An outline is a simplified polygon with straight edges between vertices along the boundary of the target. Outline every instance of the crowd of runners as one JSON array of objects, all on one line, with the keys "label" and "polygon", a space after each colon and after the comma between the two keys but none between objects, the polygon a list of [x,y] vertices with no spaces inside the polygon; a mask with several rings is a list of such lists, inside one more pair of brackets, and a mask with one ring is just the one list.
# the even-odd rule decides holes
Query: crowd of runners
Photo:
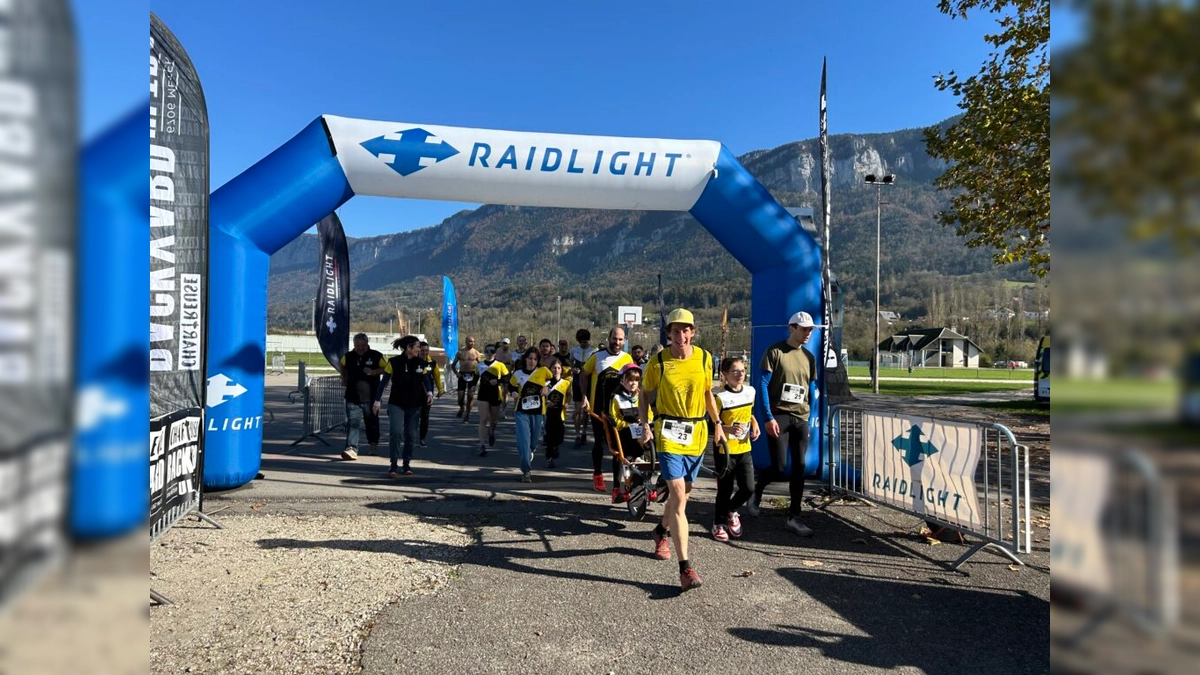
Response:
[{"label": "crowd of runners", "polygon": [[[803,347],[817,326],[810,315],[800,311],[789,317],[786,337],[763,352],[758,388],[750,388],[747,360],[736,356],[721,360],[718,386],[713,386],[713,356],[693,342],[697,330],[692,312],[676,308],[667,318],[667,344],[648,351],[638,344],[626,350],[625,327],[612,327],[600,347],[592,347],[592,335],[586,328],[575,332],[576,346],[543,338],[535,347],[521,334],[513,346],[507,337],[477,349],[475,337],[468,337],[447,366],[457,383],[457,418],[465,425],[476,424],[479,457],[486,457],[496,444],[498,423],[512,410],[522,483],[532,482],[534,455],[541,448],[546,469],[554,469],[571,428],[576,449],[586,447],[591,432],[592,490],[608,493],[603,459],[610,457],[612,503],[639,500],[663,503],[663,515],[653,532],[655,558],[669,560],[674,546],[683,591],[698,587],[703,583],[688,558],[687,501],[709,447],[713,449],[718,488],[711,537],[724,543],[743,534],[741,512],[757,517],[765,486],[783,478],[789,458],[793,467],[803,467],[810,422],[809,385],[815,372],[815,358]],[[445,374],[430,354],[428,344],[409,334],[391,343],[399,355],[388,357],[370,347],[366,334],[358,334],[341,364],[348,422],[344,460],[379,452],[381,412],[385,405],[389,419],[389,478],[411,475],[415,446],[426,447],[432,402],[445,393]],[[790,504],[786,528],[805,538],[813,533],[801,520],[804,470],[792,470],[789,482]],[[756,475],[750,455],[751,443],[765,431],[772,463]],[[630,492],[630,471],[651,463],[659,469],[658,481],[640,487],[636,498]]]}]

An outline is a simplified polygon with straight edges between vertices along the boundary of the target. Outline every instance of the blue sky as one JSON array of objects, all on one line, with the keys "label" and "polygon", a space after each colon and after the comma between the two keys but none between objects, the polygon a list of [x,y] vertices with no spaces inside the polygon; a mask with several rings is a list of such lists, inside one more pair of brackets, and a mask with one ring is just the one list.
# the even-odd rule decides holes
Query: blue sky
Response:
[{"label": "blue sky", "polygon": [[[822,56],[829,57],[829,120],[831,134],[877,132],[930,125],[958,112],[953,97],[932,88],[932,76],[952,70],[974,74],[989,51],[981,36],[995,24],[983,13],[964,22],[938,13],[935,0],[836,2],[574,2],[445,2],[253,0],[151,0],[150,6],[176,34],[195,63],[205,90],[211,126],[212,185],[215,189],[272,151],[322,113],[395,121],[533,131],[719,140],[737,154],[818,135],[817,101]],[[364,236],[431,226],[468,204],[357,197],[339,211],[349,236]],[[85,112],[85,120],[103,120],[106,93],[95,89]],[[75,0],[81,20],[109,21],[90,1]],[[109,55],[96,46],[92,63],[103,65]],[[89,45],[85,30],[80,32],[86,56]],[[137,45],[144,61],[145,37]]]}]

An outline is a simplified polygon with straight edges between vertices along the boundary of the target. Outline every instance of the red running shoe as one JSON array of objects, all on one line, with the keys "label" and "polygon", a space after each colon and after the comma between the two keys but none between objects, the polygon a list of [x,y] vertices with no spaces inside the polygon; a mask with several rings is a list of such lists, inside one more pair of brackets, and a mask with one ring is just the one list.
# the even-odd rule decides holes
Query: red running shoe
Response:
[{"label": "red running shoe", "polygon": [[594,489],[599,492],[606,492],[607,490],[605,481],[603,475],[598,474],[593,476],[593,481]]},{"label": "red running shoe", "polygon": [[611,498],[612,504],[623,503],[628,502],[628,495],[622,491],[619,487],[614,487],[612,493]]},{"label": "red running shoe", "polygon": [[669,534],[668,536],[659,537],[657,534],[653,534],[655,545],[654,557],[659,560],[670,560]]},{"label": "red running shoe", "polygon": [[694,569],[689,568],[680,574],[680,581],[681,591],[684,592],[695,588],[699,588],[702,584],[702,579]]}]

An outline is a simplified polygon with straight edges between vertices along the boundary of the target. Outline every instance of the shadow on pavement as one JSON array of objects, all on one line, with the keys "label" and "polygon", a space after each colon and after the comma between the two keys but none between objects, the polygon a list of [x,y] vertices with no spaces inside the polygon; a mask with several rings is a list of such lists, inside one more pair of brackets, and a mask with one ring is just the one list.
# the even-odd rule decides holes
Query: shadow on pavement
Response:
[{"label": "shadow on pavement", "polygon": [[1045,619],[1049,611],[1048,601],[1022,592],[988,592],[962,587],[944,587],[785,567],[778,573],[850,625],[845,631],[819,629],[811,626],[779,625],[772,629],[729,628],[729,634],[753,644],[816,649],[826,658],[883,669],[911,667],[932,675],[957,675],[968,672],[1041,673],[1048,672],[1049,642]]},{"label": "shadow on pavement", "polygon": [[[567,580],[586,581],[633,587],[645,593],[649,599],[664,599],[679,596],[679,586],[630,579],[620,563],[623,558],[651,559],[652,543],[647,534],[628,530],[626,523],[613,518],[613,511],[605,506],[558,500],[508,500],[496,502],[482,498],[460,498],[458,502],[472,502],[467,510],[452,508],[450,514],[441,514],[447,502],[441,498],[424,503],[411,500],[375,503],[369,506],[384,511],[402,511],[415,514],[430,527],[467,526],[474,541],[449,553],[444,545],[409,539],[345,540],[309,541],[290,539],[262,539],[257,542],[261,548],[325,548],[369,552],[399,553],[425,561],[437,562],[456,561],[513,572]],[[612,574],[601,574],[564,569],[563,561],[596,556],[613,556]],[[630,545],[580,547],[581,542],[610,541],[614,536]],[[504,538],[489,539],[483,535],[484,527],[500,529]]]}]

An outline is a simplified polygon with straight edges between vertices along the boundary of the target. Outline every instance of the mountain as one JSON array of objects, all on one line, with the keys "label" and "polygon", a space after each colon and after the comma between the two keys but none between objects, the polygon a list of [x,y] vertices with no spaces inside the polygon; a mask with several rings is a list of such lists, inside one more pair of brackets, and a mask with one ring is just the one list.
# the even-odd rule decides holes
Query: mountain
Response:
[{"label": "mountain", "polygon": [[[439,307],[442,273],[455,280],[465,329],[483,332],[555,332],[560,321],[564,333],[577,327],[609,324],[617,305],[655,305],[657,274],[662,274],[668,304],[689,306],[711,321],[727,303],[733,317],[749,316],[750,276],[688,213],[589,210],[489,205],[455,214],[438,225],[414,231],[350,240],[354,324],[386,326],[398,307],[412,320],[418,308]],[[888,133],[832,136],[833,175],[831,261],[850,307],[870,305],[874,292],[876,188],[861,183],[863,174],[896,173],[898,185],[882,190],[882,267],[884,304],[898,311],[920,311],[928,301],[927,287],[951,277],[995,284],[1002,279],[1031,280],[1020,265],[996,269],[987,250],[968,249],[952,229],[937,224],[933,218],[949,201],[931,185],[946,165],[928,156],[920,128]],[[272,256],[269,286],[269,325],[272,330],[309,330],[318,254],[316,235],[303,235]],[[739,160],[785,205],[820,208],[820,162],[817,138],[744,154]]]}]

